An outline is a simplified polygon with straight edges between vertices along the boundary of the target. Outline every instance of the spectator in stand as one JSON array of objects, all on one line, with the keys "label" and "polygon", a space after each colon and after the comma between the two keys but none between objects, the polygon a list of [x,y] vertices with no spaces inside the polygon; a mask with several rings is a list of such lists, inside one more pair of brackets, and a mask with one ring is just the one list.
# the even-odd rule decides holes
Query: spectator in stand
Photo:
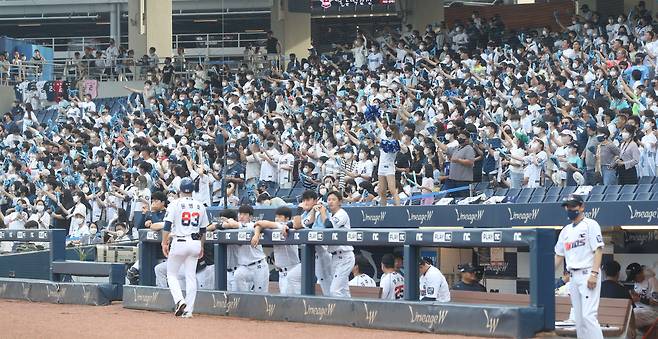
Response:
[{"label": "spectator in stand", "polygon": [[156,48],[154,47],[150,47],[148,53],[147,60],[147,64],[150,70],[154,71],[158,68],[160,63],[159,58],[159,57],[156,52]]},{"label": "spectator in stand", "polygon": [[619,159],[617,159],[615,163],[617,171],[618,179],[619,184],[623,185],[634,184],[638,184],[638,179],[637,166],[640,160],[640,152],[637,144],[635,140],[635,136],[636,128],[632,125],[625,125],[621,133],[622,141],[620,147],[620,152]]}]

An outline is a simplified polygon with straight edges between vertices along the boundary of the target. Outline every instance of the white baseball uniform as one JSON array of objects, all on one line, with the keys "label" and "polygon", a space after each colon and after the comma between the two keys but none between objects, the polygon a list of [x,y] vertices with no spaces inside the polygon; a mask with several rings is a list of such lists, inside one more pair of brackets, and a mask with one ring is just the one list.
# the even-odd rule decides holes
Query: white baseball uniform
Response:
[{"label": "white baseball uniform", "polygon": [[444,276],[436,266],[430,266],[424,275],[422,275],[419,280],[420,288],[420,300],[428,299],[431,300],[435,300],[439,302],[450,302],[450,293],[448,284]]},{"label": "white baseball uniform", "polygon": [[[301,294],[301,264],[299,256],[298,245],[275,245],[273,248],[274,260],[279,272],[279,286],[280,294],[287,295],[296,295]],[[282,223],[275,223],[278,225],[278,229],[283,229],[287,226]]]},{"label": "white baseball uniform", "polygon": [[227,291],[232,292],[238,291],[235,282],[234,274],[238,267],[238,257],[239,245],[227,245]]},{"label": "white baseball uniform", "polygon": [[[238,267],[234,274],[235,285],[238,292],[248,292],[267,293],[269,285],[269,270],[267,261],[261,245],[254,247],[250,245],[240,245],[238,248]],[[251,231],[253,235],[254,223],[240,223],[240,230]]]},{"label": "white baseball uniform", "polygon": [[349,282],[349,286],[366,287],[376,287],[376,283],[375,282],[371,277],[366,274],[361,274],[357,276],[356,276]]},{"label": "white baseball uniform", "polygon": [[[641,302],[637,302],[633,311],[635,316],[636,325],[640,328],[651,326],[658,318],[658,306],[652,306]],[[644,281],[634,283],[634,291],[642,298],[658,300],[658,280],[653,277],[647,277]]]},{"label": "white baseball uniform", "polygon": [[382,288],[382,292],[381,299],[398,300],[403,298],[404,294],[404,277],[396,271],[391,273],[384,273],[381,278],[380,283],[380,287]]},{"label": "white baseball uniform", "polygon": [[195,238],[199,239],[200,230],[205,230],[209,223],[205,207],[199,202],[189,197],[182,197],[174,201],[168,206],[165,218],[165,222],[170,222],[172,226],[170,237],[171,237],[171,246],[167,262],[167,281],[175,303],[176,304],[183,299],[181,288],[177,276],[182,267],[185,274],[186,286],[186,294],[185,299],[186,307],[185,311],[192,314],[196,297],[197,288],[196,273],[197,261],[202,248],[201,240],[194,240],[192,235],[196,234]]},{"label": "white baseball uniform", "polygon": [[[355,264],[355,259],[352,246],[346,246],[328,246],[327,250],[331,255],[332,278],[330,290],[330,295],[333,297],[351,297],[349,286],[349,276]],[[349,214],[342,208],[328,218],[330,222],[326,225],[327,227],[347,229],[351,228]]]},{"label": "white baseball uniform", "polygon": [[[196,273],[197,279],[197,288],[201,290],[210,290],[214,289],[214,265],[209,265],[200,271]],[[154,270],[156,278],[156,287],[168,288],[167,271],[167,266],[166,262],[162,262],[155,266]],[[185,274],[182,265],[177,276],[181,289],[185,287]]]},{"label": "white baseball uniform", "polygon": [[[330,296],[332,278],[331,255],[327,250],[327,246],[315,246],[315,273],[318,283],[321,287],[324,296]],[[318,214],[316,213],[315,221],[311,224],[311,211],[306,211],[301,215],[303,227],[315,229],[321,229],[326,228],[320,219]]]},{"label": "white baseball uniform", "polygon": [[564,227],[561,231],[555,246],[555,253],[565,258],[567,268],[571,276],[569,287],[569,292],[575,317],[577,336],[581,338],[604,338],[597,317],[600,298],[601,278],[599,273],[595,289],[588,289],[587,282],[591,274],[595,251],[604,246],[600,226],[595,220],[585,218],[576,225],[572,223]]}]

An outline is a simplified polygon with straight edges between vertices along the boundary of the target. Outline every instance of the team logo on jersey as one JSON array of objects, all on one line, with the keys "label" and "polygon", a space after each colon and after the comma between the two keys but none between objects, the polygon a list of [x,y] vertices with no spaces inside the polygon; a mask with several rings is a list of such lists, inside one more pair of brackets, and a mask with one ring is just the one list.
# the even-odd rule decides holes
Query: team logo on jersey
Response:
[{"label": "team logo on jersey", "polygon": [[584,233],[579,234],[579,235],[577,240],[570,242],[565,242],[565,250],[570,250],[579,247],[585,246],[586,244],[586,234]]},{"label": "team logo on jersey", "polygon": [[483,208],[479,210],[474,213],[465,213],[461,212],[456,207],[455,212],[457,216],[456,222],[457,221],[466,221],[470,224],[472,224],[477,221],[481,221],[485,212]]},{"label": "team logo on jersey", "polygon": [[421,225],[422,225],[427,222],[431,221],[434,211],[432,210],[427,211],[424,213],[415,213],[411,212],[408,208],[406,210],[408,217],[408,222],[417,221]]},{"label": "team logo on jersey", "polygon": [[638,219],[642,219],[646,220],[647,223],[651,223],[652,220],[657,219],[658,219],[658,209],[654,210],[643,210],[633,209],[632,205],[627,205],[630,212],[630,218],[631,220]]},{"label": "team logo on jersey", "polygon": [[433,329],[435,325],[441,326],[444,322],[447,316],[449,311],[446,309],[439,310],[438,312],[430,314],[431,313],[425,313],[415,312],[412,306],[410,304],[409,307],[410,315],[411,313],[410,323],[418,323],[425,324],[429,327]]},{"label": "team logo on jersey", "polygon": [[496,317],[490,317],[487,310],[483,310],[485,315],[486,320],[485,327],[490,330],[489,331],[492,335],[496,330],[500,321],[500,318]]},{"label": "team logo on jersey", "polygon": [[387,213],[386,211],[382,211],[378,213],[371,214],[367,213],[363,210],[361,210],[362,218],[362,222],[372,222],[373,225],[377,225],[377,224],[385,219]]}]

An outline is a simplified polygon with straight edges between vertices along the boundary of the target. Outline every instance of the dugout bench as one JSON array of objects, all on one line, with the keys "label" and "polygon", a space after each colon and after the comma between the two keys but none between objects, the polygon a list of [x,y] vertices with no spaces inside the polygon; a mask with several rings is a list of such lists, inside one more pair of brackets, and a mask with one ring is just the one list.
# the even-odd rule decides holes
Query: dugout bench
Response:
[{"label": "dugout bench", "polygon": [[[302,296],[288,296],[226,292],[227,281],[226,264],[226,245],[249,245],[253,232],[237,230],[218,231],[206,234],[206,242],[214,245],[215,269],[215,291],[200,291],[198,313],[205,313],[248,317],[254,319],[311,322],[317,323],[450,334],[460,334],[527,338],[543,331],[553,331],[555,323],[554,270],[541,270],[540,267],[553,267],[555,234],[551,229],[463,229],[447,231],[396,229],[358,229],[342,230],[326,229],[290,231],[287,238],[278,230],[266,230],[262,232],[261,244],[266,246],[277,245],[300,245],[302,267]],[[476,305],[465,303],[419,302],[418,260],[420,247],[521,247],[528,248],[530,253],[530,296],[526,305]],[[387,301],[368,299],[340,299],[315,296],[316,286],[314,271],[316,245],[352,245],[357,247],[378,246],[400,246],[404,248],[404,264],[406,269],[405,300]],[[151,287],[155,282],[153,270],[160,250],[161,235],[158,231],[140,230],[140,286],[124,286],[124,307],[137,309],[170,310],[174,305],[168,290]],[[278,305],[285,310],[279,315],[275,311],[265,312],[271,305]],[[211,298],[215,304],[207,304],[206,298]]]},{"label": "dugout bench", "polygon": [[[59,303],[77,303],[98,305],[103,304],[108,304],[113,301],[122,299],[123,285],[125,281],[125,264],[120,264],[84,261],[66,260],[66,231],[57,229],[51,230],[0,230],[0,241],[25,242],[49,242],[49,257],[48,261],[50,276],[50,281],[25,279],[3,279],[4,284],[15,283],[21,283],[24,289],[28,289],[26,283],[31,284],[30,289],[39,290],[36,286],[44,286],[48,296],[47,300]],[[108,277],[110,283],[104,284],[85,284],[65,282],[67,277],[72,275],[77,276]],[[84,299],[76,299],[77,289]],[[27,293],[23,292],[25,299],[31,300],[44,298],[27,298]],[[64,291],[71,290],[69,295]]]}]

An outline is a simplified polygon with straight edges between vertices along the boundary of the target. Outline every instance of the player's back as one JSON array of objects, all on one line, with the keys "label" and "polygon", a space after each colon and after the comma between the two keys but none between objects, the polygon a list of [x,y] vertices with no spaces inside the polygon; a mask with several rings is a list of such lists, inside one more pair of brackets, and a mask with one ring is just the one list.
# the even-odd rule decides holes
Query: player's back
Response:
[{"label": "player's back", "polygon": [[390,273],[384,273],[381,278],[380,283],[380,287],[382,287],[382,294],[381,299],[398,300],[403,298],[404,294],[404,277],[397,272],[392,272]]},{"label": "player's back", "polygon": [[183,197],[173,201],[167,208],[167,214],[164,220],[172,222],[172,234],[179,236],[186,236],[198,233],[201,228],[206,228],[209,223],[205,207],[203,204],[189,197]]}]

